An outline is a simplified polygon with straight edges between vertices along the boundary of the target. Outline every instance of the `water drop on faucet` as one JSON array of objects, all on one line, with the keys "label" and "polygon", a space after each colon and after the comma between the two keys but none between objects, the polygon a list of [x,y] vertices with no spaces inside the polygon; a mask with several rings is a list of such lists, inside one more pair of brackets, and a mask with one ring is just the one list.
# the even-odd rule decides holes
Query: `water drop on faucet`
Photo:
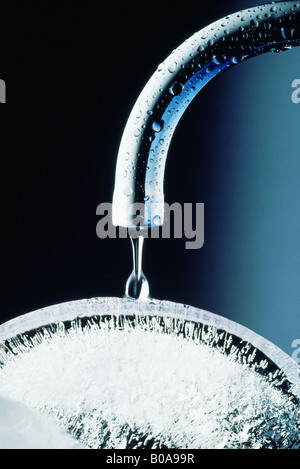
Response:
[{"label": "water drop on faucet", "polygon": [[281,28],[281,33],[284,39],[292,39],[294,34],[294,29],[286,26]]},{"label": "water drop on faucet", "polygon": [[147,280],[142,270],[143,249],[144,237],[140,236],[134,238],[131,236],[130,238],[132,247],[133,261],[133,270],[126,284],[125,297],[126,297],[142,301],[148,300],[149,296],[149,285]]},{"label": "water drop on faucet", "polygon": [[177,64],[178,63],[174,62],[170,64],[169,63],[168,70],[170,73],[174,73],[176,69],[177,65]]},{"label": "water drop on faucet", "polygon": [[158,121],[153,121],[152,126],[153,131],[157,133],[161,132],[162,129],[164,124],[162,120]]},{"label": "water drop on faucet", "polygon": [[174,82],[169,89],[170,94],[174,95],[175,96],[179,96],[182,91],[184,87],[184,85],[183,84],[178,82]]}]

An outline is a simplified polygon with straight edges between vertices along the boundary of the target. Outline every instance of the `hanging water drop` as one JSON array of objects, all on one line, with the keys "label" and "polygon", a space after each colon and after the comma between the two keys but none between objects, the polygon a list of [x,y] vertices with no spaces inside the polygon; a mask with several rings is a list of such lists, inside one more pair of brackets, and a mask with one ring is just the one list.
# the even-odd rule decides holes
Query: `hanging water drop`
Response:
[{"label": "hanging water drop", "polygon": [[147,280],[142,270],[143,245],[144,241],[144,236],[139,236],[135,237],[131,236],[130,238],[132,247],[133,263],[133,270],[126,284],[125,297],[127,297],[142,301],[149,299],[149,285]]}]

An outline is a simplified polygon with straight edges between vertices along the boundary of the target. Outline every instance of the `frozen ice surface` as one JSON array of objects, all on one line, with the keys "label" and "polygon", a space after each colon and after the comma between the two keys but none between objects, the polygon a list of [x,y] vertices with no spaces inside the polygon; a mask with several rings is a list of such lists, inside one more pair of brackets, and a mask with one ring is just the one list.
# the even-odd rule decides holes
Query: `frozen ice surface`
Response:
[{"label": "frozen ice surface", "polygon": [[24,405],[7,398],[0,397],[0,449],[73,449],[77,447],[76,442],[68,435],[64,432],[55,424]]},{"label": "frozen ice surface", "polygon": [[[252,344],[214,325],[220,317],[202,313],[202,322],[192,320],[198,310],[166,302],[140,303],[114,299],[111,304],[95,300],[76,302],[45,309],[24,320],[22,324],[12,323],[0,328],[0,341],[2,331],[20,332],[3,342],[7,348],[0,350],[0,395],[9,397],[24,404],[50,419],[88,448],[300,448],[300,417],[298,396],[284,372]],[[25,328],[40,322],[40,327]],[[47,311],[50,324],[46,323]],[[62,320],[54,320],[59,315]]]}]

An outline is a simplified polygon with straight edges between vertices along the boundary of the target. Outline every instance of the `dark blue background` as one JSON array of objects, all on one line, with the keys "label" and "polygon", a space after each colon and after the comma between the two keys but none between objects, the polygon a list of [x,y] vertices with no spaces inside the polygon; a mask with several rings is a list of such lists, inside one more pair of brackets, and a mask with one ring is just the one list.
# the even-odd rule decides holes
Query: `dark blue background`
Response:
[{"label": "dark blue background", "polygon": [[[249,1],[202,1],[192,3],[150,2],[85,2],[11,2],[0,6],[0,77],[7,82],[7,105],[1,108],[1,246],[2,288],[0,302],[0,322],[41,307],[66,301],[96,296],[122,296],[125,282],[132,269],[129,240],[99,240],[96,235],[96,206],[102,202],[111,201],[117,150],[128,115],[141,89],[159,64],[186,38],[208,24],[230,13],[258,3]],[[300,260],[299,185],[300,167],[299,150],[300,106],[291,102],[291,82],[300,76],[300,48],[289,52],[258,57],[230,70],[207,86],[193,102],[177,128],[170,149],[166,172],[166,202],[205,202],[205,246],[199,251],[186,251],[183,240],[154,240],[146,242],[144,269],[149,280],[152,297],[190,304],[235,320],[267,338],[290,354],[292,341],[300,337]]]}]

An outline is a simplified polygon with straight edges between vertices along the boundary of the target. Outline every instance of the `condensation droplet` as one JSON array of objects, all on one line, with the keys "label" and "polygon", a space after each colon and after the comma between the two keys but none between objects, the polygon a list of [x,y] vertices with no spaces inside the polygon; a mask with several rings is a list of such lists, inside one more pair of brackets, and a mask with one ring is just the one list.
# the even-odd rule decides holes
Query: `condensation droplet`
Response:
[{"label": "condensation droplet", "polygon": [[153,218],[153,222],[154,226],[160,226],[162,225],[162,221],[160,216],[159,215],[155,215]]},{"label": "condensation droplet", "polygon": [[273,27],[272,26],[271,23],[267,22],[268,23],[264,23],[264,29],[269,30]]},{"label": "condensation droplet", "polygon": [[168,70],[170,73],[174,73],[176,69],[177,65],[177,64],[178,63],[174,62],[170,64],[169,63]]},{"label": "condensation droplet", "polygon": [[177,96],[181,93],[184,88],[184,86],[183,84],[178,82],[174,82],[169,89],[170,94],[174,95],[172,96]]},{"label": "condensation droplet", "polygon": [[134,136],[137,137],[140,135],[140,129],[136,129],[134,132]]},{"label": "condensation droplet", "polygon": [[259,33],[259,37],[262,39],[265,39],[268,35],[266,31],[262,31]]},{"label": "condensation droplet", "polygon": [[213,55],[215,56],[212,57],[212,61],[217,65],[221,65],[222,62],[220,56]]},{"label": "condensation droplet", "polygon": [[277,7],[276,6],[272,6],[270,10],[271,12],[275,12],[277,9]]},{"label": "condensation droplet", "polygon": [[151,198],[149,196],[145,196],[144,199],[145,202],[149,200]]},{"label": "condensation droplet", "polygon": [[281,33],[284,39],[292,39],[292,38],[294,34],[294,29],[285,26],[281,28]]},{"label": "condensation droplet", "polygon": [[250,23],[252,26],[257,27],[259,26],[259,22],[255,19],[252,19],[250,22]]},{"label": "condensation droplet", "polygon": [[164,139],[160,139],[159,141],[160,145],[163,145],[164,143]]},{"label": "condensation droplet", "polygon": [[206,68],[206,73],[208,74],[212,72],[213,72],[214,68],[213,66],[210,66]]},{"label": "condensation droplet", "polygon": [[153,121],[152,125],[152,129],[157,133],[161,131],[163,127],[164,123],[162,120],[156,120],[154,121]]},{"label": "condensation droplet", "polygon": [[133,192],[132,187],[128,186],[126,186],[123,192],[125,196],[129,197],[130,196],[134,193]]}]

